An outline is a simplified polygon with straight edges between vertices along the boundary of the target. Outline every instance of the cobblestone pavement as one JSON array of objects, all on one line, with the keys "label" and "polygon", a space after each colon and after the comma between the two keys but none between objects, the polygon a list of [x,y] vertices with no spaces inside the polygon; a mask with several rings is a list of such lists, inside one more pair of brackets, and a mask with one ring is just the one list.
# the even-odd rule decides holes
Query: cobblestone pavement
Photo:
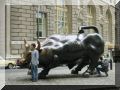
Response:
[{"label": "cobblestone pavement", "polygon": [[[10,69],[12,70],[8,69],[6,71],[6,85],[115,85],[115,64],[113,64],[113,69],[109,71],[109,76],[107,77],[103,77],[105,76],[101,77],[91,76],[88,78],[83,78],[81,75],[82,72],[85,71],[86,68],[84,69],[80,72],[79,71],[79,75],[72,75],[71,76],[70,71],[67,67],[63,66],[65,67],[58,67],[54,69],[52,69],[49,73],[49,74],[46,79],[41,79],[36,82],[32,82],[30,79],[32,78],[30,77],[32,76],[28,75],[27,74],[28,69]],[[40,67],[39,69],[39,73],[41,71]],[[104,76],[104,73],[103,74]]]}]

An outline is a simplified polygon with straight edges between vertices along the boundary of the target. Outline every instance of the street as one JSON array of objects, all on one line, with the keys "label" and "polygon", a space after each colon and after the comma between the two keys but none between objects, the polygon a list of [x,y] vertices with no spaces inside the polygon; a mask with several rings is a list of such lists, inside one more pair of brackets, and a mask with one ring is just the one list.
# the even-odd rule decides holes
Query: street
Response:
[{"label": "street", "polygon": [[[81,73],[87,69],[85,67],[80,73],[79,71],[79,75],[73,75],[69,74],[71,73],[69,69],[67,69],[69,68],[64,66],[62,67],[58,67],[54,69],[51,69],[50,73],[49,71],[49,74],[46,79],[41,79],[36,82],[32,82],[31,80],[31,76],[29,75],[27,75],[28,69],[6,69],[6,85],[115,85],[115,64],[113,64],[113,69],[111,70],[109,70],[109,75],[108,77],[102,76],[104,77],[96,77],[95,75],[88,77],[90,78],[85,78],[81,76]],[[40,67],[39,69],[39,73],[41,71]],[[102,73],[103,75],[105,74],[103,73]]]}]

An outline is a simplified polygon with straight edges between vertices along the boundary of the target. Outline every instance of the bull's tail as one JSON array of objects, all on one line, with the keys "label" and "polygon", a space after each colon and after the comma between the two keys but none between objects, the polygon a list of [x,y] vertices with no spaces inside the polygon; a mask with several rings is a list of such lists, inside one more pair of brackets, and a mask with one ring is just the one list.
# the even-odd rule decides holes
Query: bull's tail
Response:
[{"label": "bull's tail", "polygon": [[97,28],[98,27],[92,26],[81,26],[78,33],[79,35],[82,31],[83,34],[84,30],[89,29],[93,29],[95,33],[98,33],[99,35],[99,32]]}]

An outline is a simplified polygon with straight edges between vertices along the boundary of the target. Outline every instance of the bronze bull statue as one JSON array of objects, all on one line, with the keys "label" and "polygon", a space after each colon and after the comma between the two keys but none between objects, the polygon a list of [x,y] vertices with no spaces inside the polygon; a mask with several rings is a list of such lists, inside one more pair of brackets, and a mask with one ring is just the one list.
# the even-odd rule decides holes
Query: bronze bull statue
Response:
[{"label": "bronze bull statue", "polygon": [[[64,36],[66,35],[53,35],[47,38],[42,44],[41,46],[39,42],[38,43],[37,51],[38,49],[40,53],[39,62],[39,66],[43,67],[43,69],[39,74],[39,78],[46,78],[46,77],[51,69],[64,64],[70,69],[71,69],[76,65],[78,66],[73,70],[70,72],[73,74],[78,74],[78,71],[82,71],[81,70],[84,66],[89,65],[88,70],[82,75],[88,75],[92,74],[94,70],[97,65],[97,63],[100,57],[104,52],[104,41],[102,37],[100,36],[97,28],[93,26],[83,26],[78,33],[78,35],[70,35]],[[86,30],[87,29],[92,29],[96,32],[95,33],[84,35],[84,30]],[[30,63],[31,55],[31,53],[28,53],[25,58],[27,62],[27,64]],[[39,48],[42,47],[42,50]]]}]

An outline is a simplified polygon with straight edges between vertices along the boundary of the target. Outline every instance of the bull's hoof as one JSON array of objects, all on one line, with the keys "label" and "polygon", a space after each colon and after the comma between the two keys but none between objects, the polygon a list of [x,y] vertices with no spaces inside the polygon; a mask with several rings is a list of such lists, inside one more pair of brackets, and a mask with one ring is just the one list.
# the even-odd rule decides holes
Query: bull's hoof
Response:
[{"label": "bull's hoof", "polygon": [[72,69],[71,74],[78,74],[78,71],[73,70]]},{"label": "bull's hoof", "polygon": [[91,73],[84,73],[81,75],[85,78],[89,78],[90,74]]}]

